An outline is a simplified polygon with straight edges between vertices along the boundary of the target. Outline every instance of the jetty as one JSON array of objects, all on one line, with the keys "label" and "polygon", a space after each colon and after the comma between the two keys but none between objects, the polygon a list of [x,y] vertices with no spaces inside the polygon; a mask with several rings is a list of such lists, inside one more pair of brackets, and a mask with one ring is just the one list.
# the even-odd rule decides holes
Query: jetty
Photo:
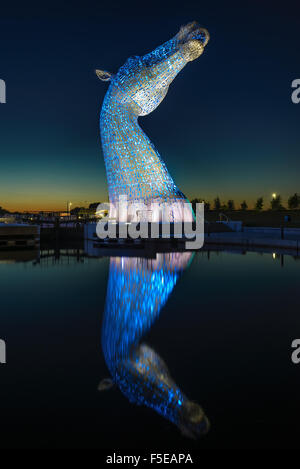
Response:
[{"label": "jetty", "polygon": [[34,249],[39,247],[40,239],[40,228],[38,225],[34,225],[13,223],[0,223],[0,250],[13,249],[29,249],[27,248]]}]

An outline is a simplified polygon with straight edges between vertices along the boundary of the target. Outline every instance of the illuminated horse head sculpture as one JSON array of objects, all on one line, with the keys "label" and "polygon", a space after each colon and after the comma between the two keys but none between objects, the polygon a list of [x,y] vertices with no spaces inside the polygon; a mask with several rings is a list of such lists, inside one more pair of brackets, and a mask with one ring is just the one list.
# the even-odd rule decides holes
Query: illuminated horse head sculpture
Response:
[{"label": "illuminated horse head sculpture", "polygon": [[[101,113],[100,124],[102,143],[107,175],[110,202],[112,206],[110,216],[120,221],[141,221],[138,209],[141,205],[145,208],[146,217],[141,217],[145,221],[160,221],[160,205],[165,204],[171,205],[166,221],[192,221],[193,217],[191,209],[186,207],[187,200],[181,191],[177,188],[164,163],[160,156],[149,139],[138,125],[138,117],[151,113],[162,101],[166,95],[170,84],[187,63],[199,57],[202,53],[209,39],[208,31],[199,27],[197,23],[193,22],[181,28],[176,36],[150,53],[142,57],[135,56],[128,59],[115,75],[99,70],[95,71],[101,80],[111,82],[105,97]],[[128,206],[125,215],[118,211],[119,196],[127,196]]]}]

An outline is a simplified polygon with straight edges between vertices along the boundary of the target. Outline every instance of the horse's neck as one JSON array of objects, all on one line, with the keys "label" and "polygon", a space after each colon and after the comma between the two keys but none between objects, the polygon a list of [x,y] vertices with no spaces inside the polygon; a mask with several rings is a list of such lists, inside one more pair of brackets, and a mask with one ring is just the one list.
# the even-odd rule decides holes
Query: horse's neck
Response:
[{"label": "horse's neck", "polygon": [[[150,328],[159,315],[161,309],[166,302],[176,283],[179,276],[178,262],[175,254],[158,254],[156,260],[137,258],[111,258],[105,308],[102,336],[102,345],[106,361],[112,373],[120,361],[128,357],[131,350],[138,345],[142,338]],[[183,256],[185,262],[186,256]]]},{"label": "horse's neck", "polygon": [[159,315],[161,310],[175,286],[180,275],[190,263],[192,255],[190,251],[177,253],[158,253],[155,259],[131,258],[111,258],[105,308],[102,338],[102,343],[105,356],[111,370],[115,367],[117,362],[127,357],[132,347],[137,346]]},{"label": "horse's neck", "polygon": [[161,193],[171,194],[174,189],[174,183],[158,153],[149,139],[138,124],[137,117],[131,108],[127,105],[118,103],[110,94],[109,90],[101,112],[101,135],[108,181],[110,201],[113,202],[118,200],[119,195],[127,194],[128,200],[140,200],[148,198],[154,199],[160,197]]}]

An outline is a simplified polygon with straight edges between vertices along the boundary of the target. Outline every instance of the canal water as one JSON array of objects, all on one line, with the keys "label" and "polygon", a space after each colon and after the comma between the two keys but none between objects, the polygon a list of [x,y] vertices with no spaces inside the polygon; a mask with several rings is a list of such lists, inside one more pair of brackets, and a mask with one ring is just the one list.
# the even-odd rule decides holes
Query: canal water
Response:
[{"label": "canal water", "polygon": [[0,338],[6,341],[7,363],[0,365],[0,447],[109,448],[120,451],[125,448],[187,449],[224,448],[260,448],[297,447],[300,415],[299,388],[300,365],[293,364],[291,342],[300,336],[300,302],[299,289],[300,257],[271,253],[214,251],[161,253],[144,258],[142,253],[123,256],[90,257],[79,249],[0,254]]}]

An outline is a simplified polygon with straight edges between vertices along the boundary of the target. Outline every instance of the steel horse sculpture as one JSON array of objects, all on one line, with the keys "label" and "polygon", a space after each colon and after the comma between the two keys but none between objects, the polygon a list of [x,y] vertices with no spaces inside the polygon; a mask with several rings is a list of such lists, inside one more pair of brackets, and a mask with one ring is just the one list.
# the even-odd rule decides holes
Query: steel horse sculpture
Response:
[{"label": "steel horse sculpture", "polygon": [[[98,77],[104,81],[110,81],[110,85],[104,99],[100,119],[101,136],[107,176],[109,196],[111,207],[109,216],[117,221],[161,221],[161,208],[163,204],[171,207],[164,216],[164,220],[170,222],[193,221],[193,213],[184,194],[177,188],[162,159],[152,143],[140,127],[138,123],[138,117],[149,114],[160,104],[167,94],[169,86],[179,72],[184,68],[187,63],[196,59],[202,54],[209,39],[209,34],[206,29],[200,27],[195,21],[182,27],[176,36],[153,51],[141,57],[137,56],[130,57],[115,75],[102,70],[96,70]],[[118,209],[119,196],[126,196],[128,203],[125,213]],[[145,207],[145,211],[137,210],[141,205]]]}]

